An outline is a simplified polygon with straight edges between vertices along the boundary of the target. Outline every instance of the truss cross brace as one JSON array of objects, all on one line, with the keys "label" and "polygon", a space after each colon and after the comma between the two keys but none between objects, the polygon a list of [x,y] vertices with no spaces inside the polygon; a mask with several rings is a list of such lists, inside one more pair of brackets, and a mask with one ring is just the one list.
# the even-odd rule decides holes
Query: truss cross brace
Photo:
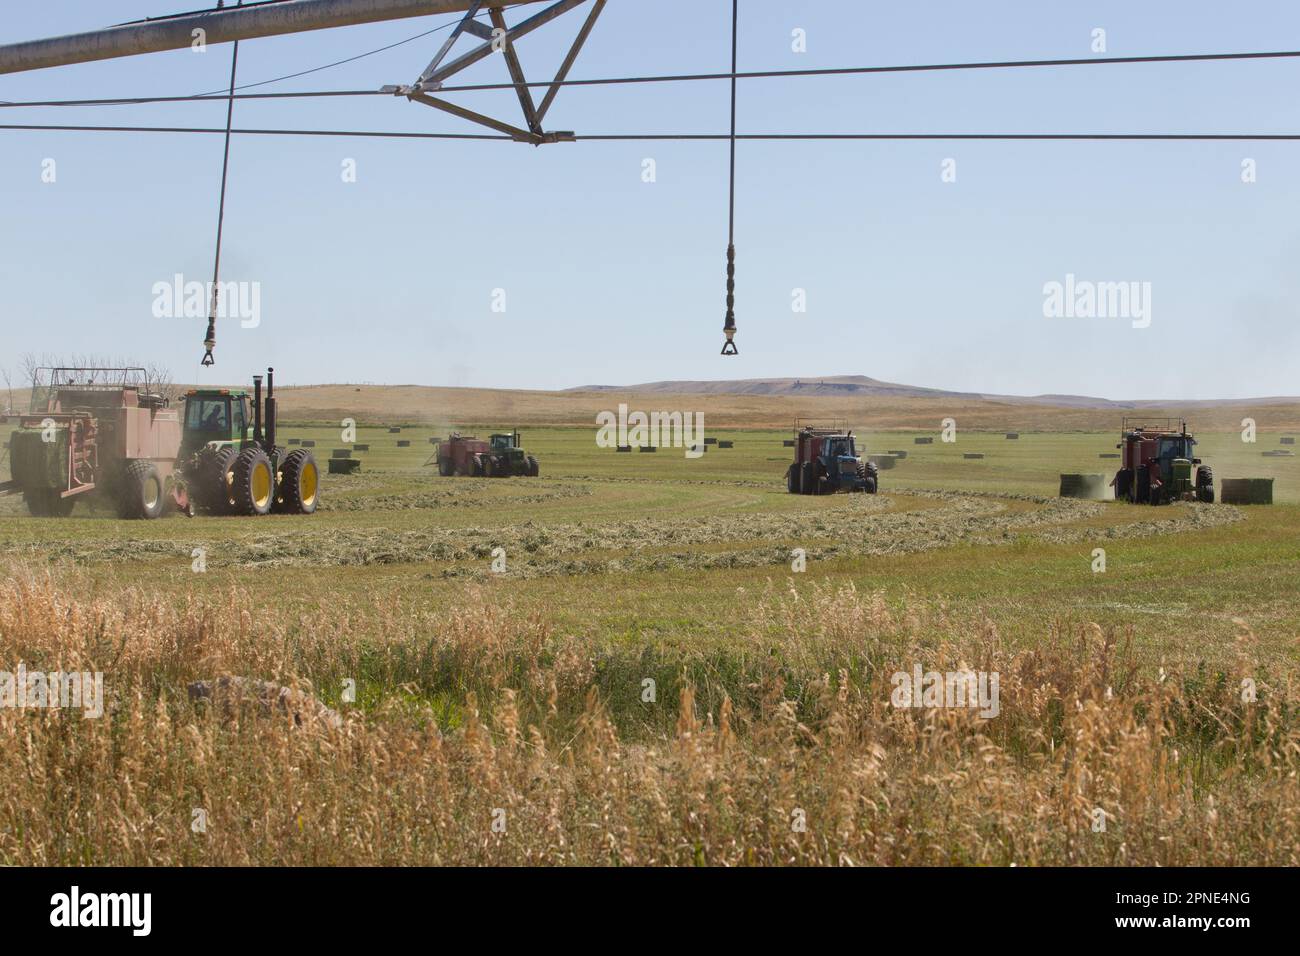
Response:
[{"label": "truss cross brace", "polygon": [[[490,0],[472,0],[463,17],[418,79],[410,86],[386,86],[383,91],[432,107],[505,134],[517,141],[537,145],[575,140],[572,132],[547,132],[543,126],[544,120],[608,0],[561,0],[512,27],[506,24],[503,6]],[[429,94],[439,91],[447,79],[496,53],[502,54],[517,93],[523,115],[523,126],[510,124]],[[587,18],[539,105],[535,103],[515,48],[514,42],[588,1],[591,5]],[[443,63],[455,44],[466,33],[484,41],[474,49],[449,62]],[[485,6],[491,21],[491,28],[476,18]]]}]

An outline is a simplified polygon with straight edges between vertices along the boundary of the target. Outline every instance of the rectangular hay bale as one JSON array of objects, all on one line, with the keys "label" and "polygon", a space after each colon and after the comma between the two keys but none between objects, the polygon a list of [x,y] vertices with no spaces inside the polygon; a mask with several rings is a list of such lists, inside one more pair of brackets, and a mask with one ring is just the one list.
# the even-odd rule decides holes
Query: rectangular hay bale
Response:
[{"label": "rectangular hay bale", "polygon": [[1224,478],[1221,482],[1221,491],[1220,500],[1225,504],[1273,504],[1273,478]]}]

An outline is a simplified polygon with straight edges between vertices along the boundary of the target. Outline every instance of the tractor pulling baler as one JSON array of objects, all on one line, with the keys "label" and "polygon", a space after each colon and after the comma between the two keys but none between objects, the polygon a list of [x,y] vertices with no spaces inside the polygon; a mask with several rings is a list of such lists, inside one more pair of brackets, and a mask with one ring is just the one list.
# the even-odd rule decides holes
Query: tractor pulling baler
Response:
[{"label": "tractor pulling baler", "polygon": [[123,519],[154,519],[174,507],[188,514],[261,515],[272,511],[305,514],[315,512],[319,498],[319,470],[309,450],[288,451],[275,445],[276,409],[273,393],[273,370],[268,370],[265,406],[261,397],[261,376],[254,376],[254,415],[250,426],[246,391],[224,389],[190,390],[185,397],[184,417],[152,389],[144,369],[62,368],[38,370],[29,414],[15,416],[17,427],[10,436],[11,480],[0,485],[0,494],[21,493],[32,516],[68,517],[79,497],[109,502]]},{"label": "tractor pulling baler", "polygon": [[1117,500],[1158,505],[1178,500],[1213,503],[1215,499],[1212,469],[1192,454],[1197,441],[1187,432],[1186,422],[1175,419],[1144,420],[1125,418],[1122,423],[1121,440],[1117,447],[1122,453],[1121,467],[1112,482]]},{"label": "tractor pulling baler", "polygon": [[825,494],[843,491],[875,494],[878,489],[879,478],[877,466],[858,455],[854,434],[838,424],[820,426],[795,422],[795,457],[786,474],[787,490],[793,494]]},{"label": "tractor pulling baler", "polygon": [[516,476],[539,477],[539,462],[532,454],[526,454],[521,445],[519,431],[509,433],[493,434],[488,441],[453,433],[446,440],[438,445],[434,455],[441,476],[504,477]]}]

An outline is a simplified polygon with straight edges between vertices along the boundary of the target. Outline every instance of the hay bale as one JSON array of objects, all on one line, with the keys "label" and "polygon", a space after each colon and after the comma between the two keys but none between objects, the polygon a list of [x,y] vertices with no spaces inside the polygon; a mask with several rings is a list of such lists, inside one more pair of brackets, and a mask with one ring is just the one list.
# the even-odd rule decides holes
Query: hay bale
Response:
[{"label": "hay bale", "polygon": [[1284,449],[1278,449],[1261,452],[1264,457],[1294,457],[1295,453],[1292,451]]},{"label": "hay bale", "polygon": [[295,438],[288,439],[288,446],[295,446],[300,444],[301,439]]},{"label": "hay bale", "polygon": [[411,442],[408,440],[398,440],[396,443],[397,447],[402,448],[408,448],[411,446]]},{"label": "hay bale", "polygon": [[928,445],[933,443],[933,437],[918,437],[914,439],[914,445]]},{"label": "hay bale", "polygon": [[879,454],[875,455],[867,455],[867,461],[875,465],[880,470],[894,469],[898,457],[892,454]]},{"label": "hay bale", "polygon": [[716,446],[720,449],[729,449],[734,447],[734,441],[719,441]]},{"label": "hay bale", "polygon": [[316,442],[313,440],[305,440],[305,439],[301,441],[301,447],[306,448],[313,448],[316,446]]},{"label": "hay bale", "polygon": [[657,452],[657,446],[642,446],[638,449],[640,453],[653,453]]},{"label": "hay bale", "polygon": [[331,450],[331,459],[350,459],[352,453],[351,449],[341,448],[343,449],[338,448]]},{"label": "hay bale", "polygon": [[1118,459],[1122,456],[1118,453],[1102,453],[1098,455],[1100,459]]},{"label": "hay bale", "polygon": [[1293,437],[1281,437],[1280,440],[1280,444],[1287,445],[1294,445],[1297,440]]},{"label": "hay bale", "polygon": [[353,443],[353,450],[359,452],[367,452],[371,449],[368,443]]},{"label": "hay bale", "polygon": [[328,473],[333,474],[352,474],[360,471],[361,461],[354,459],[346,459],[332,458],[328,460]]},{"label": "hay bale", "polygon": [[905,450],[887,450],[887,454],[891,455],[900,460],[906,459],[909,453]]},{"label": "hay bale", "polygon": [[717,438],[710,438],[706,437],[704,440],[705,445],[717,444],[718,440]]},{"label": "hay bale", "polygon": [[397,434],[401,432],[401,427],[388,427],[388,433],[393,434]]},{"label": "hay bale", "polygon": [[1273,478],[1224,478],[1221,482],[1221,501],[1226,504],[1273,504]]},{"label": "hay bale", "polygon": [[436,436],[431,436],[428,440],[430,444],[437,444],[441,443],[441,438]]},{"label": "hay bale", "polygon": [[626,446],[617,446],[616,452],[620,453],[630,453],[632,449],[632,446],[628,445]]},{"label": "hay bale", "polygon": [[791,448],[795,447],[796,442],[793,440],[783,440],[783,447]]},{"label": "hay bale", "polygon": [[1060,474],[1059,497],[1091,500],[1106,500],[1110,483],[1104,474]]},{"label": "hay bale", "polygon": [[1005,434],[1005,440],[1019,440],[1020,436],[1019,433],[1011,432]]},{"label": "hay bale", "polygon": [[982,453],[963,453],[963,459],[968,460],[982,460],[986,456]]}]

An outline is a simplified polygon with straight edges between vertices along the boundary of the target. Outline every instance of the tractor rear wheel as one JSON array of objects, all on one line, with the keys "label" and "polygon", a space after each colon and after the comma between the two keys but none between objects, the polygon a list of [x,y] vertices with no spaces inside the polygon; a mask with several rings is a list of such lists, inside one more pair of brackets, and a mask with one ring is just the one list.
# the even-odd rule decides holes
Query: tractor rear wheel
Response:
[{"label": "tractor rear wheel", "polygon": [[1147,470],[1143,469],[1137,472],[1130,500],[1132,503],[1136,504],[1148,501],[1150,497],[1150,477]]},{"label": "tractor rear wheel", "polygon": [[127,463],[123,470],[116,503],[119,517],[129,520],[141,519],[148,520],[159,518],[164,510],[165,500],[165,486],[157,467],[153,462],[146,460],[134,460]]},{"label": "tractor rear wheel", "polygon": [[540,469],[538,460],[534,456],[530,455],[526,457],[526,477],[538,477]]},{"label": "tractor rear wheel", "polygon": [[787,488],[788,493],[793,494],[799,493],[799,481],[797,473],[798,468],[798,464],[792,464],[788,467],[786,476]]},{"label": "tractor rear wheel", "polygon": [[200,510],[213,515],[223,516],[233,514],[233,501],[231,495],[231,469],[239,451],[231,445],[202,449],[197,456],[188,489],[191,500]]},{"label": "tractor rear wheel", "polygon": [[483,459],[483,472],[484,476],[489,478],[496,477],[496,473],[497,469],[495,461],[493,457],[490,456]]},{"label": "tractor rear wheel", "polygon": [[269,513],[274,501],[274,473],[269,458],[260,447],[250,446],[238,454],[231,470],[232,475],[231,492],[235,515],[257,516]]},{"label": "tractor rear wheel", "polygon": [[480,456],[476,456],[471,460],[470,473],[472,477],[483,477],[485,473],[484,461]]},{"label": "tractor rear wheel", "polygon": [[290,453],[283,461],[276,496],[276,510],[283,513],[296,514],[313,514],[317,508],[319,488],[319,469],[312,453],[306,450],[299,449]]},{"label": "tractor rear wheel", "polygon": [[438,458],[438,469],[440,476],[446,477],[451,476],[454,472],[454,465],[450,458]]}]

